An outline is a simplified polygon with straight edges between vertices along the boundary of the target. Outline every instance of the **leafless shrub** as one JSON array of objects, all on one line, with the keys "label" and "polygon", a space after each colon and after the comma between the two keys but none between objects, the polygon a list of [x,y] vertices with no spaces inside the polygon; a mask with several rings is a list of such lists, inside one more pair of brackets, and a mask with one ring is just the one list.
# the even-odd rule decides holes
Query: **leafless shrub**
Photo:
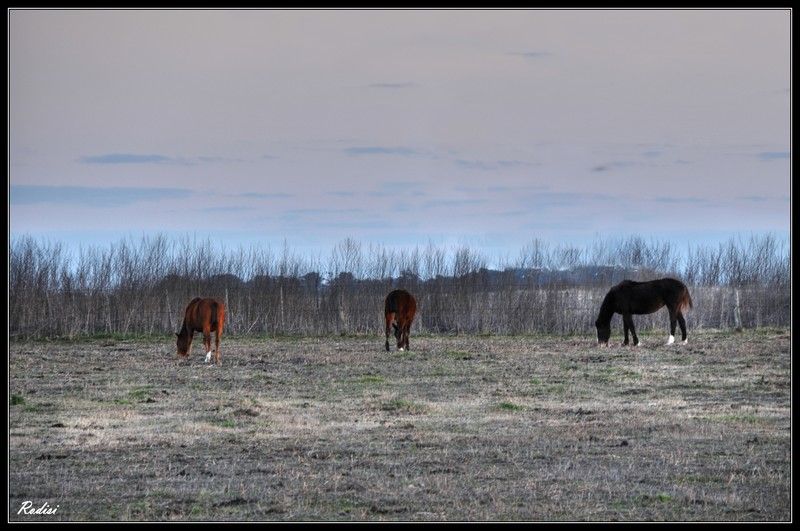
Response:
[{"label": "leafless shrub", "polygon": [[[567,334],[591,332],[597,309],[609,287],[626,278],[643,280],[667,276],[682,278],[691,287],[695,310],[688,315],[689,327],[732,328],[735,295],[738,291],[743,327],[788,326],[790,317],[790,256],[787,242],[771,235],[735,238],[717,246],[690,246],[684,255],[669,243],[634,237],[617,240],[598,240],[588,247],[552,246],[535,238],[522,248],[516,260],[505,258],[501,269],[491,269],[486,256],[467,246],[448,248],[429,243],[424,247],[392,249],[347,238],[334,247],[327,259],[297,254],[285,242],[280,249],[255,246],[229,249],[211,240],[186,236],[172,239],[158,235],[137,240],[125,239],[106,247],[84,247],[68,252],[61,243],[36,240],[26,235],[12,240],[9,250],[9,329],[12,337],[72,336],[98,334],[165,334],[178,330],[186,302],[199,295],[224,299],[228,310],[226,334],[356,334],[380,332],[383,298],[392,288],[401,287],[414,292],[420,305],[414,332],[508,334],[550,332]],[[666,327],[662,315],[637,317],[638,329]]]}]

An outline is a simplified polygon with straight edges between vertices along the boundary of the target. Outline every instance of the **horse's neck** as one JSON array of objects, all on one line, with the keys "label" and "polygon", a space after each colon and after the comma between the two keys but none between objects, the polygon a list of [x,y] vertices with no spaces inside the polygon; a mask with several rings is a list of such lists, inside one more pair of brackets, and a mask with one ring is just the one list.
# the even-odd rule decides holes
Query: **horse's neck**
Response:
[{"label": "horse's neck", "polygon": [[603,322],[610,322],[611,318],[612,318],[615,311],[614,309],[614,305],[610,297],[606,297],[603,302],[601,306],[598,318],[598,321]]}]

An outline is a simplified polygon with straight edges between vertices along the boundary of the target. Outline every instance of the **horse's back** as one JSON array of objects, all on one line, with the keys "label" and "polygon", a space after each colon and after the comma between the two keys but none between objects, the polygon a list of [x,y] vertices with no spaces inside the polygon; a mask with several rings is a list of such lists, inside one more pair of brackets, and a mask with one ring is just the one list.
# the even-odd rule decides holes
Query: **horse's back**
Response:
[{"label": "horse's back", "polygon": [[215,331],[224,320],[225,307],[222,302],[212,298],[204,298],[196,297],[191,301],[187,307],[185,320],[186,324],[197,330],[202,330],[207,323]]},{"label": "horse's back", "polygon": [[385,308],[386,312],[397,312],[410,306],[415,306],[415,301],[413,296],[406,290],[398,289],[399,290],[394,290],[388,294],[385,300]]},{"label": "horse's back", "polygon": [[416,310],[416,300],[407,290],[394,290],[387,295],[385,302],[385,313],[388,314],[392,313],[403,316],[405,318],[413,318]]},{"label": "horse's back", "polygon": [[650,281],[639,282],[630,280],[623,280],[612,289],[615,293],[620,308],[635,314],[643,314],[652,313],[666,305],[671,308],[691,307],[692,303],[687,288],[683,282],[673,278],[663,278]]}]

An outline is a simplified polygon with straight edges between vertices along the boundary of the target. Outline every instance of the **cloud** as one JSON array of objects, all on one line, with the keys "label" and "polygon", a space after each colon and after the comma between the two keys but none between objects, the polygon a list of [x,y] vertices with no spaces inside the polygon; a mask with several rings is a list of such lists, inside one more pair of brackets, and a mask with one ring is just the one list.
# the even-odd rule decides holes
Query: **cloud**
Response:
[{"label": "cloud", "polygon": [[453,162],[459,166],[467,169],[482,170],[486,171],[526,166],[533,166],[534,164],[529,162],[517,160],[497,160],[491,161],[473,160],[457,159]]},{"label": "cloud", "polygon": [[311,216],[346,214],[361,214],[365,212],[363,208],[299,208],[297,209],[291,209],[283,212],[284,217]]},{"label": "cloud", "polygon": [[442,200],[430,200],[423,203],[421,207],[426,208],[456,207],[476,205],[488,203],[486,199],[458,199],[446,200]]},{"label": "cloud", "polygon": [[218,207],[208,207],[200,209],[198,211],[207,212],[235,212],[253,210],[257,210],[253,207],[231,206],[222,206]]},{"label": "cloud", "polygon": [[613,169],[630,167],[635,165],[635,163],[631,161],[614,161],[598,165],[592,168],[592,172],[598,172],[609,171]]},{"label": "cloud", "polygon": [[494,192],[498,193],[507,192],[538,191],[547,190],[549,187],[545,185],[525,185],[517,186],[497,185],[487,186],[486,191],[489,192]]},{"label": "cloud", "polygon": [[397,82],[393,83],[376,83],[370,84],[367,86],[371,88],[388,89],[402,89],[415,87],[418,85],[413,82]]},{"label": "cloud", "polygon": [[762,161],[768,161],[786,159],[790,158],[790,153],[787,151],[780,152],[762,152],[757,154],[758,158]]},{"label": "cloud", "polygon": [[258,199],[283,199],[295,197],[295,194],[281,193],[283,192],[269,193],[247,192],[245,193],[236,194],[237,197],[251,198]]},{"label": "cloud", "polygon": [[79,159],[81,163],[90,164],[153,164],[174,163],[178,162],[177,160],[163,155],[152,154],[109,153],[111,154],[91,156],[86,156]]},{"label": "cloud", "polygon": [[492,193],[497,194],[508,193],[533,192],[547,190],[549,187],[545,185],[502,185],[476,186],[458,185],[453,188],[454,191],[460,193],[480,194],[487,193]]},{"label": "cloud", "polygon": [[355,193],[351,191],[329,191],[325,194],[337,197],[354,197]]},{"label": "cloud", "polygon": [[98,207],[118,207],[143,202],[157,201],[167,199],[184,199],[189,197],[193,194],[192,190],[176,188],[118,187],[101,188],[95,187],[61,186],[17,185],[11,186],[10,203],[18,205],[45,203],[54,203]]},{"label": "cloud", "polygon": [[661,196],[657,196],[653,200],[660,203],[675,204],[708,204],[709,202],[707,199],[694,197],[683,197]]},{"label": "cloud", "polygon": [[509,55],[523,57],[527,59],[537,59],[552,56],[552,52],[546,51],[529,51],[527,52],[510,52]]},{"label": "cloud", "polygon": [[387,197],[412,196],[418,197],[428,195],[423,189],[428,183],[423,181],[411,180],[391,180],[377,183],[376,189],[366,192],[367,197],[376,197],[374,198]]},{"label": "cloud", "polygon": [[588,204],[600,201],[605,202],[617,202],[621,199],[615,196],[599,193],[565,192],[540,192],[525,198],[526,205],[538,208],[543,208],[569,206],[576,207],[584,207]]},{"label": "cloud", "polygon": [[108,165],[125,164],[168,164],[190,166],[205,163],[239,163],[244,162],[244,159],[218,156],[199,156],[191,158],[174,157],[158,154],[111,153],[106,154],[80,157],[79,162],[86,164]]},{"label": "cloud", "polygon": [[[244,159],[216,156],[197,156],[194,160],[205,163],[233,163],[244,162]],[[191,164],[191,159],[190,161],[186,161]]]},{"label": "cloud", "polygon": [[412,156],[418,156],[422,154],[421,152],[407,147],[393,147],[371,146],[364,147],[351,147],[343,150],[346,154],[351,156],[374,155],[389,155]]},{"label": "cloud", "polygon": [[737,200],[750,202],[755,203],[762,203],[772,201],[788,202],[790,197],[778,197],[758,196],[754,195],[752,196],[740,196],[736,198]]}]

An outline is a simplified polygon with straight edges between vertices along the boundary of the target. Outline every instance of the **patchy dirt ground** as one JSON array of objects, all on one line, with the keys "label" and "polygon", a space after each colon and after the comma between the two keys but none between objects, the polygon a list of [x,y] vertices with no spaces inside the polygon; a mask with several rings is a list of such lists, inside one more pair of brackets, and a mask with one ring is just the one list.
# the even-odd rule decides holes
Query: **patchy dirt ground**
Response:
[{"label": "patchy dirt ground", "polygon": [[[691,332],[689,345],[663,345],[665,335],[642,335],[642,347],[596,348],[592,338],[520,337],[411,337],[412,352],[383,351],[383,338],[223,338],[221,367],[206,367],[197,337],[190,360],[177,362],[172,339],[11,343],[9,357],[9,519],[16,520],[713,520],[783,521],[791,519],[790,339],[788,330],[762,330],[741,333]],[[17,514],[22,502],[58,507],[52,515]]]}]

